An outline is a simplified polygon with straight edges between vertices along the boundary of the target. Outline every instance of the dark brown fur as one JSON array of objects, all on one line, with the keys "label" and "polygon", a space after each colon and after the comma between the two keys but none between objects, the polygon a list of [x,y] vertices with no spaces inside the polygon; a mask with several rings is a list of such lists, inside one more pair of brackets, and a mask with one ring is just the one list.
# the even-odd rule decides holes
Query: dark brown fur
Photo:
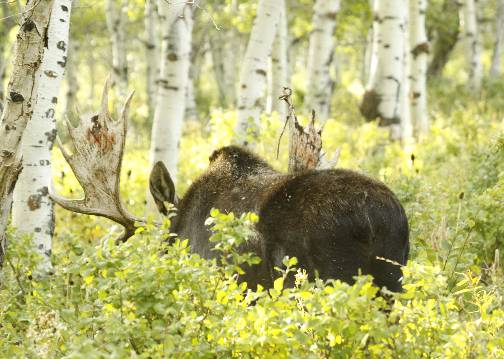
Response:
[{"label": "dark brown fur", "polygon": [[273,279],[278,275],[273,268],[280,265],[284,256],[297,257],[300,266],[306,269],[312,279],[317,274],[323,279],[335,278],[351,283],[359,272],[373,275],[375,283],[394,291],[401,290],[400,278],[402,274],[399,266],[377,258],[382,257],[401,264],[406,264],[409,250],[408,225],[404,211],[396,197],[384,184],[352,171],[342,169],[313,171],[295,175],[279,173],[257,156],[239,147],[230,146],[219,149],[212,154],[209,167],[192,185],[178,204],[178,214],[171,229],[184,238],[189,238],[192,250],[207,258],[218,256],[208,240],[211,233],[204,223],[212,207],[224,212],[233,212],[238,215],[249,210],[258,214],[257,237],[250,240],[246,250],[255,252],[262,260],[261,264],[248,270],[244,278],[252,288],[258,284],[271,288]]}]

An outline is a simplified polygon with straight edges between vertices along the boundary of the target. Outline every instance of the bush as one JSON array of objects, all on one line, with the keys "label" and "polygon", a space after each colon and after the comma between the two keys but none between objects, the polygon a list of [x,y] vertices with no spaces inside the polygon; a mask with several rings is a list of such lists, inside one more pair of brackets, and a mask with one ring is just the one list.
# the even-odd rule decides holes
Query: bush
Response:
[{"label": "bush", "polygon": [[[31,274],[38,260],[29,250],[29,238],[12,238],[8,256],[11,265],[4,269],[0,297],[0,347],[5,357],[61,357],[74,358],[137,357],[152,358],[175,357],[398,357],[502,357],[504,353],[504,312],[500,307],[502,299],[497,291],[487,291],[470,271],[462,275],[454,288],[449,289],[446,277],[439,266],[422,265],[413,261],[404,269],[404,293],[392,295],[391,304],[378,295],[370,277],[360,277],[353,286],[334,280],[309,282],[302,270],[295,268],[296,258],[286,258],[272,289],[250,288],[236,280],[242,262],[258,262],[254,256],[238,254],[234,249],[243,243],[257,217],[249,213],[239,218],[213,211],[209,222],[214,232],[211,239],[222,253],[220,266],[215,260],[209,261],[189,252],[187,241],[176,239],[172,246],[165,245],[166,234],[151,226],[140,229],[138,235],[126,243],[117,246],[112,240],[105,240],[97,246],[81,246],[76,238],[69,238],[64,250],[56,258],[54,276],[34,279]],[[296,275],[296,288],[284,288],[283,281],[291,271]]]}]

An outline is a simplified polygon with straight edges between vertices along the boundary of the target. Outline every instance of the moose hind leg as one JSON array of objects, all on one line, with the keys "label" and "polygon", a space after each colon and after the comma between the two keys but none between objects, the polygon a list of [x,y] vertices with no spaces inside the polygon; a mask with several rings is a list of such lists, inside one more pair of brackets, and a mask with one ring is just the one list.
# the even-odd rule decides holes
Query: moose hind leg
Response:
[{"label": "moose hind leg", "polygon": [[381,288],[384,287],[393,292],[402,292],[402,277],[401,264],[395,261],[379,256],[375,256],[371,261],[370,270],[370,274],[373,276],[375,285]]}]

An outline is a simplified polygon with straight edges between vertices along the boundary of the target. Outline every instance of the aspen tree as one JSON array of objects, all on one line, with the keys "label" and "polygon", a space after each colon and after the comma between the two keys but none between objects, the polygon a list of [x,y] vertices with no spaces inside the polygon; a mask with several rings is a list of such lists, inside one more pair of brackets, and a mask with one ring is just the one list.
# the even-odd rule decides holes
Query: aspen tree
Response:
[{"label": "aspen tree", "polygon": [[257,14],[253,25],[242,66],[240,75],[238,95],[238,118],[235,130],[235,142],[244,146],[253,146],[258,134],[259,128],[260,115],[265,106],[264,101],[267,78],[268,62],[271,53],[277,27],[281,12],[281,3],[277,0],[260,0],[257,9]]},{"label": "aspen tree", "polygon": [[125,98],[128,88],[128,69],[126,47],[126,17],[124,13],[128,3],[128,0],[106,0],[105,5],[106,6],[105,11],[107,27],[110,34],[112,51],[112,67],[113,77],[117,90],[118,98]]},{"label": "aspen tree", "polygon": [[162,38],[160,76],[158,82],[156,106],[154,116],[151,139],[150,160],[152,164],[163,160],[174,180],[176,180],[179,144],[186,105],[186,91],[189,78],[189,72],[193,22],[191,5],[185,3],[169,4],[163,0],[159,0],[158,7],[160,15],[160,25],[162,29]]},{"label": "aspen tree", "polygon": [[497,0],[496,25],[496,32],[493,52],[490,70],[490,79],[495,79],[500,75],[501,71],[501,66],[502,48],[504,40],[504,0]]},{"label": "aspen tree", "polygon": [[324,122],[329,117],[330,104],[334,86],[334,79],[331,78],[330,67],[333,62],[335,48],[334,33],[336,25],[336,18],[340,5],[340,0],[317,0],[314,6],[313,25],[313,29],[310,35],[308,55],[307,78],[308,85],[306,94],[308,107],[315,110],[318,118]]},{"label": "aspen tree", "polygon": [[481,88],[482,78],[482,69],[481,54],[482,50],[477,17],[477,0],[463,0],[461,8],[461,16],[463,20],[463,32],[466,55],[468,78],[467,84],[470,91],[475,94],[479,92]]},{"label": "aspen tree", "polygon": [[371,120],[379,118],[382,125],[389,125],[401,123],[402,98],[404,94],[402,87],[405,71],[404,64],[406,31],[405,20],[406,7],[407,3],[401,0],[374,0],[373,42],[368,83],[361,106],[361,112],[366,118]]},{"label": "aspen tree", "polygon": [[417,135],[421,136],[426,134],[429,128],[427,108],[427,91],[426,84],[428,53],[429,46],[425,26],[425,16],[427,8],[427,0],[410,0],[410,17],[409,21],[410,37],[410,49],[409,53],[411,57],[411,91],[410,95],[411,103],[411,113],[412,119]]},{"label": "aspen tree", "polygon": [[[26,5],[26,9],[21,20],[21,24],[16,41],[12,72],[7,91],[8,95],[4,110],[1,115],[0,138],[0,263],[2,263],[5,246],[5,233],[12,202],[12,194],[20,172],[22,168],[21,159],[21,141],[23,133],[33,113],[40,79],[38,75],[44,54],[45,36],[48,27],[54,0],[29,0]],[[31,6],[36,1],[38,6]]]},{"label": "aspen tree", "polygon": [[12,210],[12,224],[22,234],[31,234],[35,249],[41,254],[42,258],[39,269],[44,273],[51,268],[50,256],[51,257],[52,238],[54,230],[54,214],[53,203],[48,194],[51,181],[51,151],[56,135],[56,119],[55,114],[59,96],[60,88],[66,65],[72,0],[54,0],[47,36],[47,47],[44,53],[41,66],[37,74],[39,78],[39,84],[37,92],[37,99],[33,108],[32,118],[28,123],[23,134],[22,145],[23,167],[14,191]]}]

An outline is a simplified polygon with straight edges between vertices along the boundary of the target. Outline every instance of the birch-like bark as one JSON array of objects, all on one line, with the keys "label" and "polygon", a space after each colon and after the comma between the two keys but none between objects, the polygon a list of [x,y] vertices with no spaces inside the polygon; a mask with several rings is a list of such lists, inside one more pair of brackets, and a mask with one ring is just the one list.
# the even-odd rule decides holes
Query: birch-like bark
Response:
[{"label": "birch-like bark", "polygon": [[[0,135],[0,264],[2,263],[5,245],[5,232],[12,201],[12,193],[21,169],[21,150],[20,145],[23,133],[32,115],[38,89],[39,79],[38,73],[44,52],[45,36],[48,26],[54,0],[28,0],[16,41],[12,72],[7,91],[8,95],[4,110],[1,116]],[[31,6],[36,2],[37,6]]]},{"label": "birch-like bark", "polygon": [[157,0],[146,0],[144,14],[145,36],[146,73],[146,88],[148,104],[148,113],[149,119],[153,119],[156,101],[156,81],[158,77],[158,72],[159,55],[157,43]]},{"label": "birch-like bark", "polygon": [[120,99],[126,98],[128,89],[128,70],[126,46],[126,17],[124,13],[125,9],[127,8],[128,0],[106,0],[105,5],[106,6],[105,11],[107,26],[111,40],[112,54],[112,66],[114,82],[117,88],[117,94]]},{"label": "birch-like bark", "polygon": [[[189,70],[189,76],[186,93],[186,100],[185,121],[190,122],[197,122],[199,119],[196,100],[196,89],[197,91],[203,64],[205,61],[205,55],[208,50],[208,29],[210,28],[215,29],[211,23],[208,23],[204,25],[194,29],[193,28]],[[195,24],[197,19],[192,19]]]},{"label": "birch-like bark", "polygon": [[308,57],[306,104],[311,109],[315,110],[319,119],[324,123],[329,116],[331,100],[335,81],[331,78],[330,71],[330,67],[333,61],[334,53],[335,49],[334,34],[336,23],[336,18],[340,5],[340,0],[317,0],[314,6],[313,25],[313,29],[310,35]]},{"label": "birch-like bark", "polygon": [[65,74],[66,82],[67,86],[65,108],[65,112],[67,116],[72,117],[71,115],[76,111],[76,103],[77,93],[79,89],[78,80],[76,73],[77,57],[77,52],[79,47],[78,43],[74,40],[68,42],[67,60]]},{"label": "birch-like bark", "polygon": [[401,0],[376,0],[374,3],[373,46],[370,69],[370,75],[361,106],[361,112],[367,119],[372,120],[379,118],[382,125],[401,124],[401,112],[402,82],[404,78],[404,65],[405,31],[404,16],[407,3]]},{"label": "birch-like bark", "polygon": [[47,36],[47,45],[39,71],[36,75],[39,79],[36,103],[33,107],[32,120],[27,124],[22,140],[23,170],[20,175],[14,191],[12,209],[12,221],[14,226],[20,234],[32,234],[33,245],[42,257],[39,270],[44,273],[51,269],[51,256],[52,238],[54,231],[54,218],[53,203],[48,195],[51,182],[51,151],[56,134],[56,126],[55,111],[58,100],[59,92],[67,60],[70,15],[72,0],[54,0]]},{"label": "birch-like bark", "polygon": [[268,112],[276,111],[283,122],[287,114],[287,106],[285,102],[280,100],[279,97],[283,95],[284,90],[282,89],[291,87],[290,82],[288,56],[288,26],[285,0],[278,0],[281,5],[281,12],[272,53],[271,64],[271,82],[269,92],[270,97],[268,101],[269,107]]},{"label": "birch-like bark", "polygon": [[479,92],[481,88],[482,78],[481,45],[478,27],[477,12],[477,0],[463,0],[461,10],[463,21],[463,28],[466,56],[467,63],[468,81],[467,85],[470,91],[475,94]]},{"label": "birch-like bark", "polygon": [[373,27],[371,27],[368,32],[366,39],[366,46],[364,47],[363,66],[361,72],[362,80],[363,84],[369,77],[371,62],[373,50]]},{"label": "birch-like bark", "polygon": [[275,36],[276,30],[281,13],[281,3],[277,0],[260,0],[258,6],[256,15],[243,61],[240,76],[238,98],[238,118],[235,130],[235,142],[240,145],[247,146],[252,146],[256,142],[259,131],[260,123],[260,115],[264,108],[264,100],[267,81],[268,60],[269,60]]},{"label": "birch-like bark", "polygon": [[411,112],[412,120],[416,134],[420,137],[424,136],[428,131],[429,127],[427,107],[427,90],[426,86],[427,66],[429,47],[425,25],[425,16],[427,8],[427,0],[409,0],[410,12],[410,40],[411,72],[411,89],[410,93],[411,107]]},{"label": "birch-like bark", "polygon": [[236,101],[236,90],[237,68],[236,60],[238,56],[237,51],[236,37],[237,35],[234,29],[226,29],[228,30],[213,31],[209,37],[209,41],[212,61],[212,66],[219,94],[219,104],[224,108],[228,108],[234,106]]},{"label": "birch-like bark", "polygon": [[495,38],[494,47],[491,64],[489,75],[490,79],[494,79],[498,78],[501,73],[501,65],[502,49],[504,41],[504,0],[498,0],[497,3],[496,26],[496,31]]},{"label": "birch-like bark", "polygon": [[[410,79],[411,75],[411,66],[412,60],[410,54],[410,38],[409,23],[410,19],[409,12],[409,7],[406,5],[404,9],[404,36],[403,59],[403,76],[401,88],[401,110],[400,133],[400,138],[404,147],[408,150],[412,144],[413,138],[413,133],[411,103],[410,99],[411,83]],[[414,1],[416,0],[409,0]]]},{"label": "birch-like bark", "polygon": [[191,62],[189,70],[189,76],[185,93],[186,97],[185,100],[186,104],[185,109],[185,121],[198,121],[198,115],[195,94],[195,88],[194,83],[195,79],[194,74],[195,69],[193,64]]},{"label": "birch-like bark", "polygon": [[[219,93],[219,103],[222,108],[231,108],[236,105],[238,69],[238,63],[241,53],[240,35],[235,27],[231,26],[227,28],[222,28],[218,31],[211,27],[209,31],[208,41],[214,75]],[[238,10],[238,4],[236,0],[231,0],[229,7],[229,12],[236,14]],[[222,7],[219,10],[224,11]]]},{"label": "birch-like bark", "polygon": [[176,181],[179,144],[186,105],[186,92],[189,76],[189,71],[193,20],[192,19],[192,7],[186,3],[174,4],[168,4],[163,0],[158,3],[160,15],[160,23],[163,33],[161,56],[160,78],[158,82],[158,88],[151,140],[150,160],[152,165],[158,161],[163,161],[168,169],[174,181]]},{"label": "birch-like bark", "polygon": [[0,20],[0,39],[3,39],[0,42],[0,115],[3,109],[5,99],[4,86],[6,74],[7,61],[5,57],[6,48],[8,44],[7,37],[11,29],[16,25],[15,18],[11,16],[9,9],[8,3],[4,1],[1,4],[1,11],[0,16],[3,20]]}]

